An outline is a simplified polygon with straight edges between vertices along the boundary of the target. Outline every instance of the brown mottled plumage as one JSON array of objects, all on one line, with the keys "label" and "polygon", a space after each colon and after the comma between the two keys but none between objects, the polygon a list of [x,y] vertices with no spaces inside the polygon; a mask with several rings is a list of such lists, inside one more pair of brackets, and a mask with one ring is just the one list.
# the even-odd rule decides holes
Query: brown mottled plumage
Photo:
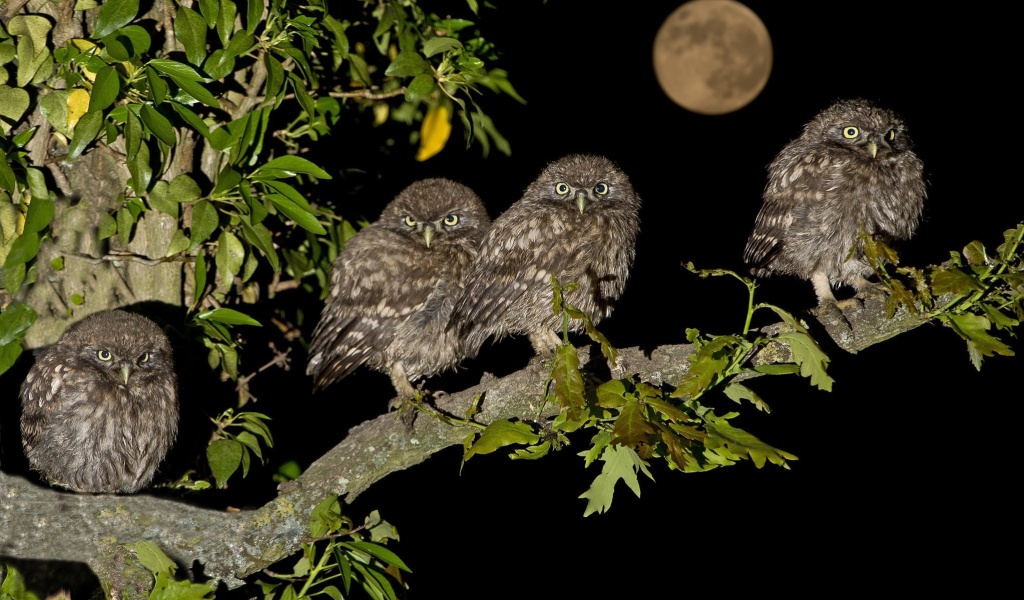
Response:
[{"label": "brown mottled plumage", "polygon": [[800,136],[788,143],[771,163],[763,203],[742,256],[756,276],[784,273],[812,281],[819,304],[836,301],[831,288],[845,283],[860,291],[871,285],[867,278],[874,274],[857,239],[862,230],[888,243],[909,239],[918,227],[926,194],[922,162],[913,151],[903,120],[890,110],[858,99],[838,101],[807,122]]},{"label": "brown mottled plumage", "polygon": [[412,382],[455,367],[465,356],[461,338],[444,329],[451,306],[451,295],[461,289],[481,238],[491,222],[478,196],[466,186],[447,179],[433,178],[413,182],[385,207],[379,219],[354,235],[333,263],[330,292],[312,336],[306,373],[312,376],[317,391],[345,377],[361,365],[389,374],[400,400],[414,396]]},{"label": "brown mottled plumage", "polygon": [[120,309],[92,314],[68,326],[57,343],[46,349],[34,362],[20,390],[22,406],[21,427],[23,446],[30,466],[50,484],[79,492],[106,493],[133,493],[149,485],[177,436],[179,411],[177,386],[171,346],[165,333],[149,318]]},{"label": "brown mottled plumage", "polygon": [[[596,324],[610,315],[627,282],[635,256],[635,241],[638,233],[640,200],[624,171],[604,156],[575,154],[551,162],[526,189],[522,197],[496,218],[484,239],[464,291],[456,301],[449,327],[465,336],[468,352],[474,356],[488,338],[500,339],[508,335],[527,334],[538,356],[550,352],[561,343],[562,317],[553,313],[551,275],[556,275],[561,286],[576,282],[580,288],[565,294],[566,301],[583,311]],[[570,331],[583,331],[582,321],[570,320]]]}]

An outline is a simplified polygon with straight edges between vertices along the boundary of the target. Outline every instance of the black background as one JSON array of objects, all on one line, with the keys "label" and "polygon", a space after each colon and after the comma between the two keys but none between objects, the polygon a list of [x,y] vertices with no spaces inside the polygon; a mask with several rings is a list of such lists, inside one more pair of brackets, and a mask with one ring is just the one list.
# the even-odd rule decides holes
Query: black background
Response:
[{"label": "black background", "polygon": [[[584,470],[579,445],[536,462],[510,461],[501,453],[473,458],[460,474],[460,448],[451,448],[415,468],[385,478],[345,510],[357,520],[374,508],[397,528],[402,540],[389,546],[410,565],[410,598],[679,597],[704,590],[727,595],[745,586],[784,592],[946,589],[957,584],[985,588],[1005,565],[990,541],[1018,523],[1015,405],[1021,401],[1018,357],[987,359],[979,373],[969,362],[965,345],[951,330],[928,325],[853,356],[820,335],[835,383],[832,393],[820,392],[796,377],[755,380],[751,385],[773,408],[769,415],[723,401],[716,411],[743,410],[736,423],[764,441],[800,457],[789,468],[744,464],[688,476],[653,464],[655,483],[641,476],[641,499],[620,484],[609,513],[584,518],[581,498],[599,468]],[[927,171],[928,197],[918,235],[899,249],[904,265],[937,264],[975,238],[993,249],[1024,214],[1016,186],[1018,117],[1019,35],[1015,21],[978,6],[943,11],[935,2],[746,2],[763,20],[773,40],[774,64],[767,87],[748,107],[724,116],[701,116],[675,105],[659,88],[651,64],[656,31],[680,2],[653,1],[517,0],[483,8],[477,22],[502,53],[498,62],[527,104],[486,93],[476,98],[511,144],[512,156],[462,147],[458,124],[448,148],[423,164],[414,161],[415,148],[398,143],[386,157],[366,153],[342,126],[310,150],[335,154],[338,174],[323,192],[357,200],[345,217],[373,219],[396,192],[420,177],[448,176],[474,187],[497,217],[550,161],[570,152],[603,153],[624,168],[643,200],[635,268],[618,309],[600,328],[617,347],[684,343],[687,327],[713,334],[740,333],[747,301],[745,288],[730,278],[699,279],[680,264],[743,271],[742,250],[761,202],[766,165],[815,113],[838,98],[863,97],[889,106],[903,116]],[[292,458],[306,465],[339,441],[350,426],[385,412],[393,391],[385,375],[359,371],[342,384],[313,397],[298,355],[292,372],[260,376],[280,379],[281,395],[265,394],[250,408],[272,415],[277,444],[264,471]],[[528,343],[509,339],[432,384],[453,391],[474,383],[483,370],[499,374],[519,369],[530,358]],[[762,281],[756,298],[798,313],[816,302],[810,283],[781,277]],[[452,16],[472,18],[462,2],[451,1]],[[256,493],[231,503],[259,505],[268,499]],[[20,467],[7,442],[5,471]],[[341,167],[363,169],[369,177],[341,176]],[[318,307],[311,306],[304,333],[311,331]]]}]

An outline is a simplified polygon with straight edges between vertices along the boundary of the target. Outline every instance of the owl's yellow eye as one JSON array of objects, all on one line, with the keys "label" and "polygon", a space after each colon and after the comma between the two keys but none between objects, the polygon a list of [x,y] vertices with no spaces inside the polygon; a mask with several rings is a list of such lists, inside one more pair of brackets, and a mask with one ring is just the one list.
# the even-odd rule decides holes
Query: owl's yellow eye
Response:
[{"label": "owl's yellow eye", "polygon": [[568,194],[570,190],[570,186],[564,182],[560,182],[555,185],[555,190],[558,195],[564,195]]},{"label": "owl's yellow eye", "polygon": [[887,132],[886,137],[887,141],[891,142],[895,140],[896,136],[896,131],[895,129],[891,129]]},{"label": "owl's yellow eye", "polygon": [[411,227],[415,227],[417,223],[415,219],[410,216],[406,216],[404,220],[404,222],[407,226]]},{"label": "owl's yellow eye", "polygon": [[606,195],[609,191],[609,187],[606,183],[601,183],[597,184],[594,188],[594,192],[599,195]]},{"label": "owl's yellow eye", "polygon": [[145,364],[149,362],[151,357],[149,353],[145,352],[146,353],[141,354],[138,359],[138,364]]},{"label": "owl's yellow eye", "polygon": [[858,137],[860,132],[858,127],[854,126],[848,126],[843,129],[843,134],[845,138],[850,139],[854,139]]},{"label": "owl's yellow eye", "polygon": [[102,361],[109,361],[112,359],[112,355],[110,351],[105,349],[102,349],[97,352],[97,357]]},{"label": "owl's yellow eye", "polygon": [[458,215],[452,214],[448,214],[444,219],[444,225],[448,226],[452,226],[457,225],[460,219]]}]

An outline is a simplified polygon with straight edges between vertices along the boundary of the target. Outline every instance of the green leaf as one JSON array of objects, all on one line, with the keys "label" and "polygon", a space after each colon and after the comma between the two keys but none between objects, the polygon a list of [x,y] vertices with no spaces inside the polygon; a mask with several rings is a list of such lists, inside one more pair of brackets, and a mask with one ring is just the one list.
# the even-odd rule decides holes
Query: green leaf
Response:
[{"label": "green leaf", "polygon": [[174,21],[174,30],[177,37],[184,47],[187,60],[194,65],[199,66],[206,57],[206,40],[207,24],[202,15],[185,6],[179,6]]},{"label": "green leaf", "polygon": [[148,104],[143,104],[140,109],[140,116],[147,129],[155,135],[160,141],[169,146],[174,146],[177,141],[174,129],[169,120],[155,108]]},{"label": "green leaf", "polygon": [[218,244],[215,258],[215,262],[219,275],[224,281],[229,283],[240,271],[245,257],[245,250],[243,244],[235,235],[228,231],[222,231],[218,239]]},{"label": "green leaf", "polygon": [[320,235],[326,234],[326,230],[322,226],[311,213],[306,211],[285,197],[279,194],[268,194],[267,197],[282,213],[304,229]]},{"label": "green leaf", "polygon": [[382,545],[371,542],[358,541],[341,542],[339,545],[355,549],[370,555],[379,560],[389,565],[392,565],[404,571],[411,573],[411,569],[393,552]]},{"label": "green leaf", "polygon": [[194,276],[195,280],[193,305],[197,305],[201,299],[206,287],[207,271],[205,258],[204,254],[200,252],[196,256],[194,271]]},{"label": "green leaf", "polygon": [[988,318],[982,316],[970,314],[950,314],[946,318],[953,329],[968,342],[969,350],[972,354],[971,359],[976,369],[980,370],[981,364],[981,357],[997,355],[1008,356],[1014,356],[1014,351],[1003,342],[988,333],[991,323]]},{"label": "green leaf", "polygon": [[277,96],[282,91],[285,79],[283,67],[280,61],[269,53],[264,54],[264,63],[267,71],[267,75],[265,91],[267,98],[272,98]]},{"label": "green leaf", "polygon": [[219,213],[212,203],[207,200],[200,200],[193,206],[192,217],[191,239],[189,252],[193,251],[201,244],[206,241],[219,225]]},{"label": "green leaf", "polygon": [[17,340],[20,340],[24,333],[37,319],[37,312],[27,304],[20,301],[15,301],[10,303],[7,307],[0,315],[0,346],[5,346]]},{"label": "green leaf", "polygon": [[152,43],[150,35],[143,27],[136,25],[129,25],[102,39],[102,44],[106,51],[111,57],[120,62],[125,62],[140,57],[149,51]]},{"label": "green leaf", "polygon": [[174,80],[181,89],[193,98],[213,108],[219,109],[220,106],[215,97],[204,87],[198,83],[184,79],[180,80]]},{"label": "green leaf", "polygon": [[218,80],[228,76],[234,71],[235,62],[235,58],[222,49],[217,49],[212,52],[203,66],[205,70],[213,80]]},{"label": "green leaf", "polygon": [[202,193],[199,186],[192,177],[186,174],[181,174],[174,178],[171,182],[168,189],[168,199],[174,202],[181,203],[191,202],[200,198]]},{"label": "green leaf", "polygon": [[215,27],[220,13],[220,0],[199,0],[199,4],[200,12],[205,19],[208,27],[211,28]]},{"label": "green leaf", "polygon": [[139,0],[106,0],[100,7],[96,17],[92,35],[93,39],[102,39],[116,30],[130,23],[137,15],[139,8]]},{"label": "green leaf", "polygon": [[[55,130],[68,137],[71,137],[72,131],[68,125],[67,101],[69,93],[65,90],[54,90],[49,93],[39,98],[39,103],[40,111],[53,128]],[[0,106],[0,115],[3,115],[3,110]],[[2,94],[0,94],[0,102],[2,102]]]},{"label": "green leaf", "polygon": [[634,398],[629,398],[614,423],[612,434],[612,443],[630,447],[634,447],[648,442],[650,437],[655,434],[655,430],[648,421],[642,406]]},{"label": "green leaf", "polygon": [[239,442],[229,439],[220,439],[211,443],[207,448],[206,454],[208,463],[217,483],[217,488],[224,488],[228,479],[238,468],[242,462],[243,446]]},{"label": "green leaf", "polygon": [[135,218],[131,211],[127,208],[121,208],[116,213],[117,229],[121,244],[126,245],[130,240],[132,228],[135,222]]},{"label": "green leaf", "polygon": [[54,203],[48,198],[34,198],[29,206],[23,227],[23,233],[37,233],[49,226],[54,217]]},{"label": "green leaf", "polygon": [[167,257],[173,256],[186,251],[189,245],[189,240],[182,230],[176,229],[173,234],[165,255]]},{"label": "green leaf", "polygon": [[621,480],[633,491],[636,496],[640,498],[640,490],[637,474],[637,470],[643,470],[646,475],[653,480],[643,460],[630,448],[614,445],[608,445],[600,457],[603,462],[602,471],[587,490],[578,497],[588,500],[584,513],[584,517],[596,512],[603,513],[609,509],[613,498],[615,485]]},{"label": "green leaf", "polygon": [[247,8],[245,22],[245,28],[248,33],[252,34],[255,30],[256,26],[261,22],[264,11],[264,4],[263,0],[246,0]]},{"label": "green leaf", "polygon": [[235,19],[237,12],[236,3],[232,0],[221,0],[219,12],[216,22],[216,30],[222,46],[227,44],[230,36],[234,28]]},{"label": "green leaf", "polygon": [[261,327],[261,323],[251,317],[233,309],[221,308],[211,310],[198,314],[199,319],[230,325],[247,325]]},{"label": "green leaf", "polygon": [[112,105],[120,93],[120,78],[116,70],[110,66],[106,66],[99,71],[96,75],[90,97],[88,112],[101,111]]},{"label": "green leaf", "polygon": [[824,391],[831,391],[834,381],[826,372],[826,368],[830,360],[810,335],[804,332],[789,332],[779,335],[776,339],[788,344],[793,354],[794,360],[800,367],[800,375],[810,378],[811,384]]},{"label": "green leaf", "polygon": [[142,195],[146,193],[153,176],[152,166],[150,164],[150,152],[148,144],[143,141],[139,146],[138,151],[134,159],[128,162],[127,166],[132,177],[131,184],[137,194]]},{"label": "green leaf", "polygon": [[405,99],[409,102],[417,102],[422,98],[429,96],[433,92],[435,85],[435,80],[433,76],[429,74],[421,74],[414,77],[408,85],[406,89]]},{"label": "green leaf", "polygon": [[103,212],[99,216],[100,221],[97,228],[98,240],[104,240],[109,238],[117,233],[117,222],[109,213]]},{"label": "green leaf", "polygon": [[155,104],[160,104],[164,102],[169,92],[168,85],[159,74],[157,70],[153,68],[146,68],[146,80],[150,89],[150,97]]},{"label": "green leaf", "polygon": [[463,44],[458,39],[449,37],[436,37],[426,40],[423,44],[423,54],[428,58],[440,53],[452,50],[458,50],[463,48]]},{"label": "green leaf", "polygon": [[126,113],[124,129],[124,134],[126,150],[126,161],[130,162],[136,159],[143,141],[142,136],[142,123],[140,119],[133,110],[128,109]]},{"label": "green leaf", "polygon": [[12,244],[3,265],[5,270],[18,265],[26,263],[37,255],[40,247],[40,237],[35,233],[23,233]]},{"label": "green leaf", "polygon": [[78,157],[95,138],[101,129],[103,122],[103,115],[101,111],[92,111],[87,113],[80,118],[74,129],[73,137],[68,147],[67,160],[72,160]]},{"label": "green leaf", "polygon": [[168,76],[177,83],[181,81],[185,81],[198,82],[203,80],[202,75],[192,67],[180,62],[167,59],[151,59],[147,65]]},{"label": "green leaf", "polygon": [[522,422],[514,422],[505,419],[494,422],[487,426],[472,445],[464,452],[463,463],[467,461],[474,455],[491,453],[503,447],[516,444],[522,444],[526,445],[535,444],[540,440],[540,436],[534,432],[531,426]]},{"label": "green leaf", "polygon": [[386,69],[385,75],[391,77],[412,77],[424,73],[428,73],[432,72],[430,63],[417,53],[413,51],[401,51]]},{"label": "green leaf", "polygon": [[320,179],[331,179],[330,175],[320,167],[308,160],[294,155],[286,155],[274,159],[258,167],[254,171],[254,178],[258,179],[257,174],[267,170],[278,170],[287,172],[291,176],[298,174],[307,174]]},{"label": "green leaf", "polygon": [[0,124],[2,124],[4,133],[8,133],[12,125],[20,121],[30,104],[30,97],[26,90],[5,85],[0,85]]},{"label": "green leaf", "polygon": [[734,402],[741,403],[742,400],[746,400],[752,403],[759,410],[769,413],[771,412],[769,406],[761,399],[759,395],[749,388],[739,383],[731,382],[723,389],[723,393]]}]

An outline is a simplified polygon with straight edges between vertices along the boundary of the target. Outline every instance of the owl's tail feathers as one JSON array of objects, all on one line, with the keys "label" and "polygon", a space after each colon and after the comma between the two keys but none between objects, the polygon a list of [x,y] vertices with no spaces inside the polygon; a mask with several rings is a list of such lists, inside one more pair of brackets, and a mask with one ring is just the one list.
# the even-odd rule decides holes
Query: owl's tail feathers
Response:
[{"label": "owl's tail feathers", "polygon": [[329,350],[317,352],[310,356],[307,366],[306,374],[313,377],[313,393],[318,392],[332,384],[339,381],[351,373],[365,362],[369,349],[350,348],[345,354],[333,353]]}]

